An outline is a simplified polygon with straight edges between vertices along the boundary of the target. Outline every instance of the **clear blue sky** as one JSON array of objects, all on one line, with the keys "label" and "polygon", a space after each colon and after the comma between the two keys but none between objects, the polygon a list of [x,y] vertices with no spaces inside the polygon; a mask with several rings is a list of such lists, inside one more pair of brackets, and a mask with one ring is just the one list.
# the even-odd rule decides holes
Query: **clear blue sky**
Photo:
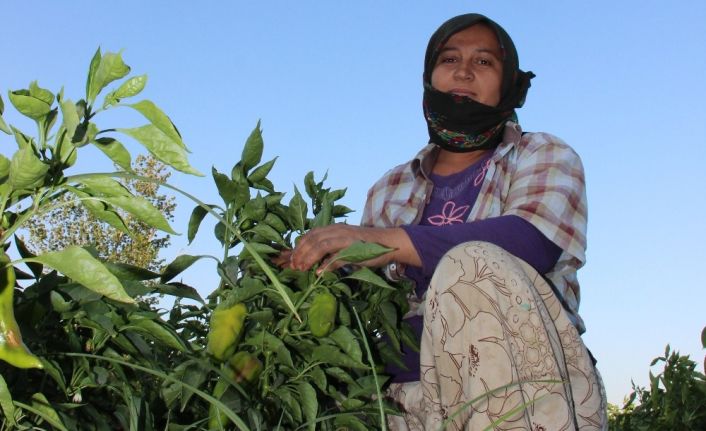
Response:
[{"label": "clear blue sky", "polygon": [[[473,1],[248,1],[70,1],[5,1],[0,14],[0,89],[7,104],[6,90],[25,88],[32,79],[57,92],[62,84],[68,96],[77,100],[83,93],[87,66],[97,46],[113,52],[124,48],[124,58],[136,74],[148,73],[150,79],[144,94],[170,114],[192,151],[192,164],[206,174],[212,166],[229,173],[257,119],[263,119],[266,160],[279,155],[272,177],[279,190],[290,192],[310,169],[319,177],[328,171],[331,187],[349,187],[344,204],[361,211],[368,186],[389,168],[410,158],[427,140],[421,109],[422,56],[429,36],[442,21],[456,14],[474,11],[487,14],[506,28],[518,47],[522,68],[536,73],[525,107],[518,111],[524,130],[554,133],[570,143],[584,159],[590,204],[588,263],[580,272],[583,298],[580,311],[589,327],[584,339],[599,361],[611,402],[620,402],[629,391],[631,379],[646,385],[649,363],[668,344],[702,362],[704,354],[699,342],[700,329],[706,324],[703,266],[706,261],[706,168],[706,1],[692,0],[672,2],[643,0],[575,2]],[[183,252],[220,254],[206,230],[193,246],[187,246],[185,236],[174,237],[166,258]],[[211,179],[174,174],[174,183],[208,200],[217,201]],[[209,262],[184,278],[206,294],[215,287],[215,270]],[[181,200],[174,227],[184,233],[192,205]],[[0,135],[2,154],[13,152],[13,142]],[[8,114],[8,122],[23,122]],[[86,167],[101,166],[93,160]],[[350,219],[358,222],[360,211]]]}]

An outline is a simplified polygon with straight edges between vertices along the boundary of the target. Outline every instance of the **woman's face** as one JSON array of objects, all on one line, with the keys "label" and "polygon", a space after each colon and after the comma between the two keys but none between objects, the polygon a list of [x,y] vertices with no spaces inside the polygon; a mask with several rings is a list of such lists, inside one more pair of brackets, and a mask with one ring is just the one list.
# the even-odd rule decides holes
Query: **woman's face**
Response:
[{"label": "woman's face", "polygon": [[476,24],[452,35],[440,50],[431,78],[431,85],[439,91],[468,97],[478,102],[491,106],[497,106],[501,99],[501,86],[503,74],[502,54],[495,34],[492,29],[482,24]]}]

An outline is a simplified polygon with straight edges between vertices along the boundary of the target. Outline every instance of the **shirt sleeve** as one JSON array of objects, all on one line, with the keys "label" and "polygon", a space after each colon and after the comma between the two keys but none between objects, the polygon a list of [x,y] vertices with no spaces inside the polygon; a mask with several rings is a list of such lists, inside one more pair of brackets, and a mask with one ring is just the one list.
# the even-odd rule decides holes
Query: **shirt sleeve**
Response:
[{"label": "shirt sleeve", "polygon": [[553,268],[562,252],[561,248],[548,239],[532,224],[516,215],[494,217],[468,223],[461,223],[441,226],[411,225],[401,226],[409,236],[423,263],[422,272],[424,276],[431,276],[443,255],[456,245],[470,241],[483,241],[495,244],[517,257],[525,261],[541,274],[545,274]]},{"label": "shirt sleeve", "polygon": [[558,138],[547,134],[538,133],[533,135],[528,145],[519,152],[517,163],[503,208],[503,215],[516,215],[531,223],[546,237],[556,244],[576,261],[577,269],[585,262],[587,211],[584,172],[580,158],[571,148]]}]

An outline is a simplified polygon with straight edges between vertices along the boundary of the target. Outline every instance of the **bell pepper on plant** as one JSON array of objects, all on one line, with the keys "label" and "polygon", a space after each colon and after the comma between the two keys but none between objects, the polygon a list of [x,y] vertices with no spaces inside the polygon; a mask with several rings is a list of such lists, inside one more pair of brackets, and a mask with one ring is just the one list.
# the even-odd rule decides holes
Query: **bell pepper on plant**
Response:
[{"label": "bell pepper on plant", "polygon": [[[244,351],[239,351],[233,355],[223,367],[226,372],[235,382],[240,383],[244,382],[251,383],[257,379],[263,367],[262,363],[253,355]],[[209,413],[208,430],[218,430],[222,429],[231,422],[226,414],[212,403],[209,408]],[[213,397],[220,399],[229,387],[229,383],[223,379],[219,379],[216,384],[212,393]]]},{"label": "bell pepper on plant", "polygon": [[246,382],[250,383],[254,381],[258,378],[263,366],[260,360],[250,353],[243,351],[239,351],[232,356],[228,361],[228,366],[231,372],[231,376],[237,383]]},{"label": "bell pepper on plant", "polygon": [[234,352],[242,332],[245,319],[247,315],[247,307],[242,303],[237,303],[232,305],[221,305],[214,310],[211,316],[210,323],[210,327],[207,339],[207,351],[216,359],[220,361],[224,361]]},{"label": "bell pepper on plant", "polygon": [[316,295],[313,300],[311,306],[308,311],[308,325],[311,332],[315,337],[323,337],[329,334],[334,327],[337,307],[337,301],[334,295],[328,292],[323,292]]},{"label": "bell pepper on plant", "polygon": [[7,254],[3,254],[0,258],[0,359],[1,359],[18,368],[43,368],[42,363],[37,357],[30,352],[23,342],[19,328],[14,316],[13,304],[14,290],[16,278],[14,269]]}]

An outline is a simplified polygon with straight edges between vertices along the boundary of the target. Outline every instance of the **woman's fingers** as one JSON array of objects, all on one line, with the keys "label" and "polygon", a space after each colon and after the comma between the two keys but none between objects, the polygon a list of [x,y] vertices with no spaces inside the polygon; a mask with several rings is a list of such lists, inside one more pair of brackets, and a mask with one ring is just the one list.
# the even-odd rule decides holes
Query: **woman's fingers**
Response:
[{"label": "woman's fingers", "polygon": [[395,250],[384,255],[358,264],[366,266],[381,266],[393,260],[415,266],[421,266],[421,260],[408,236],[402,228],[379,228],[355,226],[344,224],[336,224],[313,229],[301,237],[291,256],[291,268],[303,271],[309,270],[315,264],[321,262],[321,269],[334,270],[346,263],[335,261],[328,266],[336,253],[357,241],[362,241],[380,244]]},{"label": "woman's fingers", "polygon": [[291,267],[291,261],[293,250],[289,249],[283,249],[280,254],[271,258],[271,261],[276,265],[281,268],[286,268]]},{"label": "woman's fingers", "polygon": [[299,270],[307,270],[315,264],[328,256],[332,255],[359,239],[360,235],[359,230],[360,228],[341,224],[337,224],[313,229],[302,237],[294,251],[292,258],[292,267]]}]

